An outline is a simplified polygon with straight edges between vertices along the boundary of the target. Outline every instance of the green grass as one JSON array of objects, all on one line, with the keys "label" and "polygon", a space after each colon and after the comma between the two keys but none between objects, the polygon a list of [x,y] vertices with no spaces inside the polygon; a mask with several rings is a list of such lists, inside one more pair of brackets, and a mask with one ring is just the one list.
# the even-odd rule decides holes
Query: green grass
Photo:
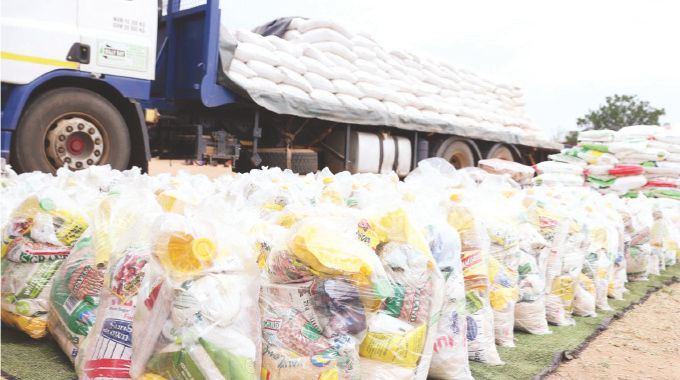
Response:
[{"label": "green grass", "polygon": [[22,332],[3,326],[1,333],[1,360],[0,365],[2,372],[23,380],[48,380],[77,379],[75,372],[68,358],[53,339],[33,340]]},{"label": "green grass", "polygon": [[577,324],[573,326],[560,327],[550,326],[552,334],[539,336],[515,331],[516,344],[515,348],[498,347],[499,354],[506,364],[502,366],[490,366],[476,362],[471,362],[471,367],[474,378],[478,380],[485,379],[531,379],[552,364],[555,353],[573,350],[598,329],[600,323],[631,304],[638,301],[651,289],[657,289],[663,287],[665,282],[670,280],[673,276],[680,277],[680,264],[666,270],[661,276],[650,276],[650,281],[642,282],[628,283],[626,287],[630,290],[622,301],[609,300],[609,304],[614,310],[606,312],[598,311],[598,317],[575,317]]},{"label": "green grass", "polygon": [[[576,317],[577,325],[568,327],[551,327],[553,334],[540,336],[527,334],[519,332],[515,333],[517,348],[498,347],[499,353],[506,364],[502,366],[489,366],[479,363],[471,363],[472,371],[475,379],[530,379],[551,365],[555,353],[573,350],[594,332],[602,321],[644,296],[648,290],[660,288],[674,276],[680,277],[680,264],[665,271],[661,276],[651,276],[650,281],[626,284],[630,291],[622,301],[609,300],[610,305],[615,309],[609,312],[599,312],[597,317],[591,318]],[[32,340],[24,334],[9,328],[3,328],[0,347],[2,351],[1,358],[2,371],[20,379],[50,380],[71,379],[77,378],[67,358],[52,339]]]}]

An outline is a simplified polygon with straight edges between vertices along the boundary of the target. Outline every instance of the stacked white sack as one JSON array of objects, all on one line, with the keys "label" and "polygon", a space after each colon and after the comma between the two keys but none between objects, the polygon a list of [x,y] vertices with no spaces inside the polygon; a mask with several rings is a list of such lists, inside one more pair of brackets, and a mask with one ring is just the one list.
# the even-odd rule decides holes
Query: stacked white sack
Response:
[{"label": "stacked white sack", "polygon": [[579,148],[582,152],[586,150],[595,155],[610,155],[616,158],[616,163],[594,165],[588,166],[589,182],[601,190],[615,192],[619,195],[635,196],[640,191],[644,191],[648,196],[659,197],[679,197],[680,193],[676,190],[678,177],[680,177],[680,134],[669,129],[657,126],[640,125],[625,127],[617,132],[608,130],[588,131],[579,134]]},{"label": "stacked white sack", "polygon": [[331,22],[298,18],[292,20],[284,37],[264,36],[244,30],[237,30],[234,35],[239,43],[227,74],[231,80],[245,89],[251,96],[258,95],[271,99],[284,99],[294,106],[305,107],[330,118],[343,119],[343,115],[361,120],[368,124],[400,125],[406,123],[437,127],[443,130],[454,127],[500,132],[524,137],[542,134],[526,115],[522,91],[515,86],[490,82],[469,71],[432,59],[419,57],[404,51],[388,51],[364,34],[352,34],[340,25]]},{"label": "stacked white sack", "polygon": [[533,182],[535,185],[562,186],[582,186],[584,183],[583,168],[580,166],[575,164],[555,161],[545,161],[534,165],[534,169],[538,175],[534,177]]}]

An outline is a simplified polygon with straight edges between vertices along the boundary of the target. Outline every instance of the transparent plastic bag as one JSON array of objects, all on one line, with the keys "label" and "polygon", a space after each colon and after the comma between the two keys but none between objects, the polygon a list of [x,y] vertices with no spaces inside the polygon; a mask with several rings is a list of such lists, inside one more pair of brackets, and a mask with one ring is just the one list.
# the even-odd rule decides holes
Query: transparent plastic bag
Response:
[{"label": "transparent plastic bag", "polygon": [[468,361],[467,338],[467,326],[464,278],[460,259],[461,251],[461,243],[457,230],[446,224],[434,224],[427,227],[431,251],[445,279],[444,301],[436,331],[432,360],[428,377],[436,379],[472,379]]},{"label": "transparent plastic bag", "polygon": [[367,333],[360,346],[361,373],[363,378],[388,379],[426,379],[430,367],[438,317],[442,307],[444,287],[444,280],[434,261],[427,241],[421,230],[415,226],[406,210],[402,208],[391,209],[386,207],[380,208],[376,216],[368,219],[368,227],[359,225],[360,235],[376,236],[379,242],[375,250],[388,277],[392,295],[381,302],[375,313],[369,317]]},{"label": "transparent plastic bag", "polygon": [[515,329],[537,335],[550,334],[546,318],[545,305],[545,274],[539,266],[539,260],[548,243],[529,222],[521,224],[519,229],[521,238],[520,245],[518,272],[519,299],[515,307],[515,318],[514,325]]},{"label": "transparent plastic bag", "polygon": [[622,216],[625,228],[625,232],[628,236],[626,243],[625,251],[626,255],[627,275],[629,281],[647,281],[649,272],[651,257],[650,232],[653,221],[651,210],[646,197],[642,196],[635,199],[626,199],[626,209],[622,211]]},{"label": "transparent plastic bag", "polygon": [[591,317],[597,316],[596,309],[596,290],[592,279],[588,276],[584,274],[581,274],[577,285],[574,292],[573,310],[573,314],[578,316]]},{"label": "transparent plastic bag", "polygon": [[[511,187],[504,187],[505,183],[498,181],[498,177],[488,177],[479,187],[473,198],[474,211],[479,215],[486,229],[490,242],[489,254],[490,296],[490,302],[494,312],[494,332],[496,344],[503,346],[514,347],[514,324],[515,306],[519,298],[518,277],[517,271],[519,263],[520,243],[520,235],[519,228],[522,216],[519,196]],[[506,204],[502,209],[492,206],[498,204]]]},{"label": "transparent plastic bag", "polygon": [[484,227],[471,211],[470,206],[461,201],[462,194],[454,194],[452,197],[454,201],[449,208],[448,222],[459,232],[462,246],[462,252],[461,257],[466,290],[467,334],[469,359],[493,365],[499,365],[503,364],[499,356],[495,345],[493,311],[490,304],[489,294],[490,286],[488,269],[489,251],[489,239]]},{"label": "transparent plastic bag", "polygon": [[326,217],[309,217],[294,225],[283,240],[272,239],[262,261],[266,278],[262,284],[260,307],[262,311],[262,375],[268,379],[309,378],[359,379],[361,375],[359,352],[359,346],[368,329],[369,314],[376,310],[382,301],[393,294],[388,277],[371,247],[357,238],[358,218],[337,209],[333,215],[330,210]]},{"label": "transparent plastic bag", "polygon": [[495,340],[497,344],[503,346],[514,347],[514,324],[515,306],[519,296],[519,290],[517,286],[518,280],[517,272],[493,257],[489,258],[489,275],[491,287],[490,294],[490,303],[494,313],[494,330]]},{"label": "transparent plastic bag", "polygon": [[105,263],[95,263],[95,249],[92,237],[92,229],[88,229],[75,244],[71,252],[55,276],[50,298],[51,307],[48,312],[48,327],[51,334],[72,362],[74,362],[81,345],[88,335],[95,322],[97,308],[99,304],[99,299],[104,281]]},{"label": "transparent plastic bag", "polygon": [[133,318],[138,302],[137,294],[148,269],[147,264],[150,259],[150,225],[161,210],[151,190],[138,183],[132,182],[102,200],[95,213],[92,238],[95,250],[94,261],[98,267],[102,266],[106,267],[94,324],[81,344],[75,363],[76,371],[80,379],[129,379],[133,345]]},{"label": "transparent plastic bag", "polygon": [[248,239],[246,225],[235,225],[238,216],[229,223],[225,217],[237,215],[216,198],[203,201],[201,205],[185,209],[182,214],[170,213],[162,214],[153,225],[150,262],[137,300],[138,304],[134,316],[132,365],[130,371],[133,378],[144,376],[161,376],[165,378],[202,379],[253,379],[259,374],[261,357],[259,309],[258,305],[259,283],[255,244]]},{"label": "transparent plastic bag", "polygon": [[49,308],[49,299],[54,276],[71,250],[73,245],[88,227],[88,223],[74,202],[59,189],[49,189],[27,197],[13,212],[8,223],[3,232],[2,251],[2,322],[23,331],[33,338],[41,338],[47,334],[47,315]]}]

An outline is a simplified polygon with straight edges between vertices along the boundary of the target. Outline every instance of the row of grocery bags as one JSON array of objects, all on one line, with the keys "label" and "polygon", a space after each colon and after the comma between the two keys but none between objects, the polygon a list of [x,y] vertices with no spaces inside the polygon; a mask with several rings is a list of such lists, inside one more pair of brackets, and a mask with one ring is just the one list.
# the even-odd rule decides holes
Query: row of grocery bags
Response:
[{"label": "row of grocery bags", "polygon": [[514,331],[550,335],[549,325],[574,325],[573,315],[590,316],[609,308],[608,298],[623,298],[626,281],[641,280],[676,262],[679,254],[680,204],[673,199],[604,195],[588,187],[540,186],[521,188],[514,179],[523,177],[522,171],[502,175],[476,168],[457,170],[441,159],[427,159],[402,182],[394,175],[331,173],[326,170],[304,176],[273,168],[211,180],[202,175],[148,176],[134,170],[121,172],[98,166],[77,172],[59,170],[56,176],[39,173],[3,176],[0,188],[2,207],[2,322],[39,339],[50,333],[73,362],[79,377],[86,379],[390,379],[472,379],[468,360],[502,366],[496,345],[515,346]]},{"label": "row of grocery bags", "polygon": [[674,130],[658,126],[640,125],[625,127],[618,131],[604,130],[592,130],[580,132],[578,136],[579,142],[576,147],[570,148],[549,157],[551,161],[539,163],[536,168],[539,175],[533,182],[579,186],[585,183],[603,193],[612,192],[624,197],[636,197],[642,193],[649,197],[660,197],[680,199],[680,192],[678,180],[680,176],[680,134]]}]

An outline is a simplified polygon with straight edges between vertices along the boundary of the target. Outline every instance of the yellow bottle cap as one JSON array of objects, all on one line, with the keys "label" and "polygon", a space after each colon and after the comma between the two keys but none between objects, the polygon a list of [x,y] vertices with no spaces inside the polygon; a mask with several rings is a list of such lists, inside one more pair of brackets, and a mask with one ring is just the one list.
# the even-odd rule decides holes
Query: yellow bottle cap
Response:
[{"label": "yellow bottle cap", "polygon": [[211,261],[215,257],[217,249],[215,243],[211,240],[207,238],[199,238],[192,241],[192,253],[194,257],[200,261],[204,262]]}]

